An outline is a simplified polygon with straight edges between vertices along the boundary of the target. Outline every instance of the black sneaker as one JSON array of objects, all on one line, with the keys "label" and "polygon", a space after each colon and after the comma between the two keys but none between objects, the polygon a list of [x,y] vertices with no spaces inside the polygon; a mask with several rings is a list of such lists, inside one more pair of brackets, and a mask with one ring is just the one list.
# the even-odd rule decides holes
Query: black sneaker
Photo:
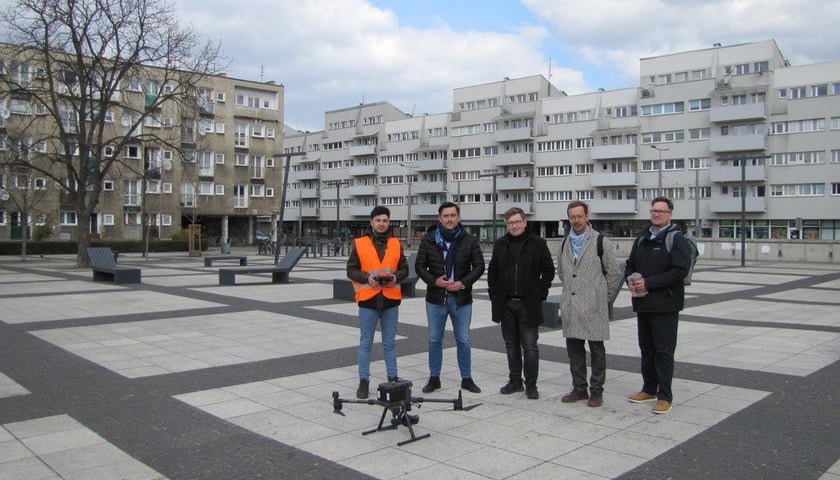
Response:
[{"label": "black sneaker", "polygon": [[423,387],[422,392],[425,393],[429,393],[441,388],[441,384],[439,376],[430,376],[427,384]]},{"label": "black sneaker", "polygon": [[395,383],[401,380],[398,376],[389,376],[388,378],[388,382],[393,383]]},{"label": "black sneaker", "polygon": [[539,394],[536,385],[527,385],[525,388],[526,397],[529,399],[539,399]]},{"label": "black sneaker", "polygon": [[500,393],[506,395],[511,394],[516,392],[520,392],[524,391],[523,383],[520,381],[510,381],[500,389]]},{"label": "black sneaker", "polygon": [[461,388],[467,390],[472,393],[481,393],[481,389],[476,385],[472,378],[469,377],[462,379]]},{"label": "black sneaker", "polygon": [[367,399],[369,395],[369,380],[360,380],[359,385],[357,389],[356,396],[357,399]]}]

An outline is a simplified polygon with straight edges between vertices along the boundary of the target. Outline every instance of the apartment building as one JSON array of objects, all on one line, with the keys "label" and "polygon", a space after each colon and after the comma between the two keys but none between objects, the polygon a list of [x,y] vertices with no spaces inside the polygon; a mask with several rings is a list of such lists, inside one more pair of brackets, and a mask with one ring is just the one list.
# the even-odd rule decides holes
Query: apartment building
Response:
[{"label": "apartment building", "polygon": [[[501,223],[492,221],[513,205],[525,209],[531,226],[547,237],[563,235],[566,205],[574,199],[590,203],[592,220],[597,229],[619,236],[631,236],[648,224],[648,202],[660,193],[675,200],[674,220],[705,238],[739,238],[741,221],[745,221],[747,238],[838,240],[840,231],[840,61],[792,67],[773,40],[641,58],[639,84],[616,90],[567,95],[539,75],[453,89],[453,111],[413,118],[386,104],[366,105],[326,114],[326,130],[313,133],[289,132],[284,149],[307,153],[294,162],[289,195],[304,202],[296,213],[293,199],[284,224],[289,233],[307,236],[330,235],[330,222],[364,227],[370,207],[377,203],[390,206],[397,236],[415,239],[437,216],[437,205],[446,199],[459,202],[464,225],[487,242],[504,232]],[[337,114],[360,118],[364,110],[380,108],[391,113],[363,156],[358,153],[358,142],[372,139],[358,132],[361,125],[338,122]],[[349,194],[336,206],[334,188],[324,192],[324,185],[339,178]],[[328,178],[313,175],[320,169]]]},{"label": "apartment building", "polygon": [[[219,75],[204,77],[194,90],[181,92],[178,101],[156,102],[157,96],[173,93],[173,85],[161,80],[159,70],[148,66],[119,87],[105,117],[104,150],[120,158],[105,177],[100,201],[90,225],[80,225],[74,202],[58,183],[35,171],[6,166],[0,173],[0,238],[19,239],[23,236],[22,225],[46,226],[54,233],[53,238],[70,240],[88,234],[105,239],[142,239],[144,218],[148,218],[152,238],[168,239],[190,224],[201,225],[204,237],[214,246],[227,239],[236,244],[251,244],[258,229],[270,233],[279,212],[283,176],[281,163],[274,156],[282,151],[284,87],[273,82],[256,82]],[[59,145],[47,139],[55,138],[55,119],[44,112],[35,95],[28,94],[29,87],[48,81],[43,67],[35,57],[15,58],[15,46],[0,45],[0,73],[4,80],[0,89],[0,157],[25,148],[31,164],[49,165]],[[119,151],[109,151],[109,139],[128,135],[137,137]],[[36,200],[25,209],[14,199],[27,189]],[[150,115],[136,128],[130,130],[137,112],[150,111]],[[28,223],[23,220],[24,211],[28,212]],[[157,140],[149,140],[151,132]]]}]

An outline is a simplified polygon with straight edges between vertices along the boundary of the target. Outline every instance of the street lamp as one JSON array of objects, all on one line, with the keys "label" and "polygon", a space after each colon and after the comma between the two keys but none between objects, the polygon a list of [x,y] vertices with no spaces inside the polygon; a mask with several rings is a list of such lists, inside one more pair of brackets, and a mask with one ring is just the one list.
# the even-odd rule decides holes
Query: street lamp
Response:
[{"label": "street lamp", "polygon": [[288,187],[288,183],[290,167],[290,160],[292,156],[302,156],[306,155],[306,152],[288,152],[290,153],[275,154],[272,158],[284,157],[284,176],[282,190],[281,194],[280,209],[277,221],[275,227],[276,237],[278,240],[278,245],[275,246],[275,255],[274,262],[276,265],[279,261],[279,241],[282,225],[285,209],[285,204]]},{"label": "street lamp", "polygon": [[496,226],[497,216],[497,177],[503,173],[495,171],[493,172],[479,175],[480,178],[492,177],[493,194],[492,195],[493,206],[492,227],[493,238],[494,244],[497,237],[497,230]]},{"label": "street lamp", "polygon": [[665,148],[654,145],[649,146],[659,152],[658,169],[658,178],[657,197],[662,195],[662,176],[663,172],[662,161],[662,151],[669,151],[669,148]]},{"label": "street lamp", "polygon": [[413,183],[410,178],[411,174],[411,169],[412,167],[401,162],[400,165],[408,169],[409,173],[406,178],[408,186],[407,213],[407,237],[406,242],[407,248],[411,248],[412,230],[412,215],[411,211],[412,205],[412,187]]}]

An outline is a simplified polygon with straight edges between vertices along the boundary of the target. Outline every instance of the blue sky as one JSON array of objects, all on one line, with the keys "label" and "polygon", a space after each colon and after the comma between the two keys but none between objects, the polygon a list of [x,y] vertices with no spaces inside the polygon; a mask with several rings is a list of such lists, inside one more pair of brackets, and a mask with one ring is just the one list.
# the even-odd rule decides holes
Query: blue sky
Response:
[{"label": "blue sky", "polygon": [[[324,129],[324,112],[350,107],[363,102],[388,101],[404,112],[418,114],[452,111],[452,89],[503,79],[541,74],[547,76],[551,61],[553,85],[571,94],[638,86],[639,58],[712,47],[713,42],[727,45],[774,39],[793,65],[840,60],[840,8],[824,0],[566,0],[253,0],[246,2],[195,0],[172,0],[182,25],[192,27],[204,38],[219,42],[230,61],[229,76],[250,80],[275,81],[284,85],[286,123],[297,129],[314,131]],[[13,0],[0,0],[0,5],[10,4]]]}]

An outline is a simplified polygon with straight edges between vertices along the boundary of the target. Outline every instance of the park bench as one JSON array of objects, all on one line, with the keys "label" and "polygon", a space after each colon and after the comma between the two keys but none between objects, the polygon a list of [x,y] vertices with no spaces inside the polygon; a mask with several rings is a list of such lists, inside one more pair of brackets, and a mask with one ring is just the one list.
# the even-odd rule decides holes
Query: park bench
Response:
[{"label": "park bench", "polygon": [[134,267],[118,266],[115,259],[115,256],[110,247],[87,247],[87,253],[90,265],[93,272],[93,281],[111,281],[117,284],[134,283],[141,283],[141,269]]},{"label": "park bench", "polygon": [[[408,257],[407,261],[409,273],[407,277],[400,282],[400,285],[403,297],[416,297],[416,284],[419,279],[415,269],[416,257],[416,252]],[[335,278],[333,281],[333,298],[338,300],[355,301],[355,293],[351,281],[347,278]]]},{"label": "park bench", "polygon": [[247,255],[240,255],[224,254],[218,255],[204,256],[204,267],[212,267],[213,261],[232,260],[238,260],[241,267],[242,266],[247,266]]},{"label": "park bench", "polygon": [[223,268],[219,268],[219,285],[235,285],[235,278],[237,274],[245,274],[272,273],[272,283],[288,283],[290,273],[302,257],[307,250],[303,247],[295,247],[288,250],[285,256],[275,265],[270,265],[266,266],[262,265],[246,266]]}]

